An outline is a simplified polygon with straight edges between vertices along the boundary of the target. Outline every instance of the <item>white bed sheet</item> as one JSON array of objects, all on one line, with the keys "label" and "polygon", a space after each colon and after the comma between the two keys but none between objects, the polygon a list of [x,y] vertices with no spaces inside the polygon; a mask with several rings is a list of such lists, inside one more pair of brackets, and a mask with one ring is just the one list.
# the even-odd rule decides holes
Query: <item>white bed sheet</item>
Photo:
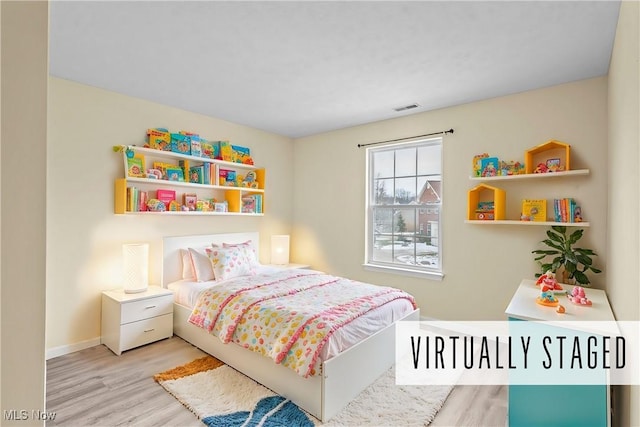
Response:
[{"label": "white bed sheet", "polygon": [[[320,360],[327,360],[345,350],[356,343],[372,335],[381,329],[405,316],[414,310],[410,302],[404,299],[396,299],[355,319],[344,327],[340,328],[333,333],[323,348],[320,356]],[[191,279],[185,279],[168,284],[168,288],[174,292],[174,298],[175,302],[190,309],[194,307],[201,292],[213,286],[217,286],[224,283],[224,281],[196,282]],[[266,274],[282,270],[275,268],[263,266],[259,268],[258,274]]]}]

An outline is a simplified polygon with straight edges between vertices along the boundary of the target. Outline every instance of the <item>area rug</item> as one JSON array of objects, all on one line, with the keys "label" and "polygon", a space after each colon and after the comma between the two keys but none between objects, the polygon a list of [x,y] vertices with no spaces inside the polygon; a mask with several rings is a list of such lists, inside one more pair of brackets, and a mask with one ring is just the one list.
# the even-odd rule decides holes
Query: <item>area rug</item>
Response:
[{"label": "area rug", "polygon": [[189,409],[209,427],[257,426],[301,426],[427,426],[435,417],[451,390],[452,386],[396,386],[393,368],[386,372],[359,395],[337,415],[326,423],[321,422],[289,401],[211,356],[206,356],[153,377],[162,387]]}]

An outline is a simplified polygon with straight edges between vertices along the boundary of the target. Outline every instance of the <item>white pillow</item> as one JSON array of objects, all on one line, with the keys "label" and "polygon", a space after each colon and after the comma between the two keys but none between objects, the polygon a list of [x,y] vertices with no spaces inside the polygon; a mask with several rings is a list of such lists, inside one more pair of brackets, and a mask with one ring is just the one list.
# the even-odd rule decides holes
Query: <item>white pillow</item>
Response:
[{"label": "white pillow", "polygon": [[251,264],[249,259],[246,254],[247,252],[246,248],[238,246],[220,247],[207,248],[206,251],[213,267],[214,274],[217,280],[222,280],[242,276],[255,274],[255,269]]},{"label": "white pillow", "polygon": [[197,282],[211,281],[216,279],[211,261],[205,252],[197,249],[192,248],[188,248],[195,278]]},{"label": "white pillow", "polygon": [[182,279],[194,279],[195,277],[190,253],[188,249],[180,249],[180,251],[182,262]]},{"label": "white pillow", "polygon": [[[247,241],[242,243],[234,244],[227,243],[223,243],[223,248],[231,248],[235,247],[240,248],[244,251],[246,257],[252,269],[254,269],[260,266],[255,248],[251,239]],[[214,249],[218,245],[213,244]]]}]

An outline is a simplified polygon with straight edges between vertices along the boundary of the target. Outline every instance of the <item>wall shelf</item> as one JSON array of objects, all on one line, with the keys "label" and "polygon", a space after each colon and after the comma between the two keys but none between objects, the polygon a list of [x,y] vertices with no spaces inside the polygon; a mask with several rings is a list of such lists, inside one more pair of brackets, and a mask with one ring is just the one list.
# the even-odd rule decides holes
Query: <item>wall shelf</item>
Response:
[{"label": "wall shelf", "polygon": [[465,220],[465,223],[485,225],[511,225],[534,226],[555,226],[578,227],[590,227],[590,222],[579,222],[569,223],[549,221],[531,221],[509,220]]},{"label": "wall shelf", "polygon": [[[137,215],[224,216],[226,215],[264,216],[265,174],[265,169],[251,164],[238,163],[137,146],[123,146],[118,146],[122,153],[124,168],[124,177],[115,179],[114,198],[114,214]],[[154,193],[162,189],[172,189],[175,193],[176,202],[180,204],[185,203],[184,198],[187,194],[200,200],[210,200],[215,198],[217,202],[225,202],[228,209],[224,211],[206,210],[169,210],[169,206],[165,206],[166,211],[154,212],[130,208],[132,204],[129,195],[129,190],[134,191],[134,198],[138,191],[147,194],[147,200],[157,198]],[[182,170],[185,181],[158,179],[130,175],[129,170],[127,151],[143,156],[140,169],[145,171],[152,167],[155,161],[168,164]],[[251,173],[255,176],[255,186],[226,185],[222,175],[223,171],[240,175]],[[210,167],[210,173],[204,172],[212,184],[189,182],[188,165],[205,167],[205,171]],[[245,211],[245,202],[251,203],[251,199],[256,206]],[[260,197],[260,209],[257,208],[257,201]],[[181,190],[181,194],[174,190]]]},{"label": "wall shelf", "polygon": [[535,173],[503,176],[483,177],[477,177],[471,176],[468,178],[472,181],[476,181],[480,182],[485,181],[503,181],[516,180],[539,179],[559,178],[563,177],[578,176],[588,175],[591,171],[588,169],[581,169],[577,170],[574,170],[545,173],[541,173],[533,174]]}]

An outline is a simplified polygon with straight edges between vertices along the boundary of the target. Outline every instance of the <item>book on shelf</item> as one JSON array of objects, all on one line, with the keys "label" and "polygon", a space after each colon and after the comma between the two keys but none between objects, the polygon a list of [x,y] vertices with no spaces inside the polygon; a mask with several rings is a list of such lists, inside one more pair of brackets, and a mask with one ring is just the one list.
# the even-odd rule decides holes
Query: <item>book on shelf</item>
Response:
[{"label": "book on shelf", "polygon": [[162,189],[157,189],[156,194],[156,198],[164,203],[166,207],[169,207],[170,202],[176,200],[176,191],[174,190]]},{"label": "book on shelf", "polygon": [[203,165],[203,183],[207,185],[212,184],[211,175],[212,170],[211,163],[205,162]]},{"label": "book on shelf", "polygon": [[244,213],[263,213],[263,198],[261,194],[253,194],[251,195],[246,195],[242,197],[242,201],[241,212]]},{"label": "book on shelf", "polygon": [[127,173],[129,177],[145,177],[145,162],[144,155],[140,154],[136,154],[131,157],[127,156],[127,169],[128,169]]},{"label": "book on shelf", "polygon": [[193,166],[190,168],[189,177],[189,182],[194,183],[203,184],[204,182],[204,167],[202,166]]},{"label": "book on shelf", "polygon": [[148,192],[144,191],[140,191],[137,187],[127,187],[127,192],[126,211],[133,212],[138,212],[147,211]]},{"label": "book on shelf", "polygon": [[543,222],[547,220],[547,199],[524,199],[522,202],[521,220],[526,221]]},{"label": "book on shelf", "polygon": [[[179,162],[178,163],[180,168],[182,169],[184,178],[185,177],[189,177],[190,167],[189,160],[185,159],[183,160],[179,160]],[[189,179],[185,180],[188,181],[189,181]]]},{"label": "book on shelf", "polygon": [[580,206],[578,206],[573,198],[565,198],[561,199],[554,199],[554,220],[557,222],[563,222],[567,223],[582,222],[582,217],[581,210]]}]

